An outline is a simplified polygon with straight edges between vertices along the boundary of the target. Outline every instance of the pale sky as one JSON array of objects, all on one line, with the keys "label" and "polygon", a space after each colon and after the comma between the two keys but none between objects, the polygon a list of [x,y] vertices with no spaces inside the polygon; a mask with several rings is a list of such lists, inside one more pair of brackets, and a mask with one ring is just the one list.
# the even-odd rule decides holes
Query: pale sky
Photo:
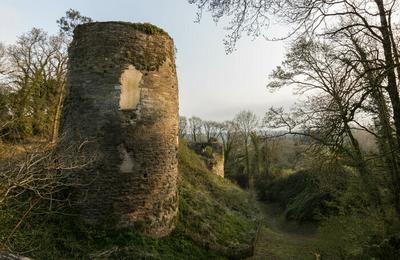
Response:
[{"label": "pale sky", "polygon": [[268,75],[283,60],[285,43],[281,42],[270,42],[263,39],[252,40],[245,37],[240,40],[236,51],[226,56],[222,39],[226,33],[223,29],[224,24],[215,24],[209,16],[205,15],[200,23],[194,23],[196,11],[195,6],[188,4],[186,0],[34,0],[0,0],[0,41],[7,44],[14,42],[17,35],[28,31],[33,27],[41,28],[53,34],[58,30],[56,20],[65,14],[66,9],[73,8],[96,21],[111,21],[150,22],[166,30],[173,38],[178,51],[177,56],[177,68],[179,84],[180,104],[180,114],[188,117],[195,115],[204,119],[221,120],[231,119],[238,112],[244,109],[252,111],[262,117],[270,106],[288,106],[293,103],[295,98],[289,88],[276,93],[270,93],[265,87],[268,81]]}]

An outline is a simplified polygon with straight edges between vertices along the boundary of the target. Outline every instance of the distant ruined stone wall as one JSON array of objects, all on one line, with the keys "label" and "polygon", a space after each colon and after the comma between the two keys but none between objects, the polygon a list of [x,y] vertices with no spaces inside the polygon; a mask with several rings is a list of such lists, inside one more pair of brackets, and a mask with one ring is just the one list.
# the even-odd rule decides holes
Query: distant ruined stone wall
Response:
[{"label": "distant ruined stone wall", "polygon": [[177,192],[178,106],[178,89],[174,55],[175,51],[173,41],[164,31],[150,24],[136,24],[120,22],[98,22],[78,26],[74,32],[74,38],[69,50],[69,69],[67,83],[67,93],[62,116],[61,132],[64,137],[62,143],[78,142],[82,140],[90,140],[88,151],[97,154],[99,159],[96,168],[76,174],[76,179],[84,185],[76,191],[75,198],[84,219],[91,224],[103,224],[112,223],[112,227],[120,228],[127,227],[136,227],[146,234],[157,237],[166,235],[174,228],[178,209]]},{"label": "distant ruined stone wall", "polygon": [[209,170],[213,173],[223,178],[224,176],[224,152],[223,145],[216,140],[212,140],[209,142],[193,142],[189,144],[189,147],[202,157],[206,164]]}]

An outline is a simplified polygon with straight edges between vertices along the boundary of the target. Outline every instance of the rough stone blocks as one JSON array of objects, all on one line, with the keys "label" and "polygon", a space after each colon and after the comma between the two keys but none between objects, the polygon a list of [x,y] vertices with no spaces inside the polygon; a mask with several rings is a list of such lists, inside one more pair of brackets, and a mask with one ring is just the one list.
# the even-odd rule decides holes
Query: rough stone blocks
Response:
[{"label": "rough stone blocks", "polygon": [[80,142],[84,140],[90,141],[89,151],[98,154],[98,164],[88,171],[77,173],[74,178],[82,184],[75,192],[75,201],[85,221],[94,224],[107,224],[114,228],[135,227],[152,236],[158,237],[166,235],[174,228],[178,211],[177,190],[178,102],[178,92],[174,53],[175,49],[172,39],[162,30],[149,24],[135,24],[119,22],[103,22],[80,25],[75,29],[74,38],[69,50],[69,66],[67,82],[67,93],[62,118],[61,131],[64,136],[62,143]]}]

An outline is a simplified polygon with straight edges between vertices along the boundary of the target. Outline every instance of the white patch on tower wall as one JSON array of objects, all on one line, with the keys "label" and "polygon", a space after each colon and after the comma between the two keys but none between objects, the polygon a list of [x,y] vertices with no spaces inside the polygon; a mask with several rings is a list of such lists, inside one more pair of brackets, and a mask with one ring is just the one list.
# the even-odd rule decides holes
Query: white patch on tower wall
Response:
[{"label": "white patch on tower wall", "polygon": [[138,104],[140,100],[140,90],[139,86],[142,78],[142,74],[138,69],[137,71],[133,65],[129,65],[127,69],[125,69],[120,78],[121,88],[119,103],[120,110],[128,110],[135,109]]},{"label": "white patch on tower wall", "polygon": [[134,164],[133,160],[130,155],[127,151],[123,144],[119,145],[118,149],[123,158],[122,157],[122,162],[120,166],[120,171],[124,173],[129,173],[133,171]]}]

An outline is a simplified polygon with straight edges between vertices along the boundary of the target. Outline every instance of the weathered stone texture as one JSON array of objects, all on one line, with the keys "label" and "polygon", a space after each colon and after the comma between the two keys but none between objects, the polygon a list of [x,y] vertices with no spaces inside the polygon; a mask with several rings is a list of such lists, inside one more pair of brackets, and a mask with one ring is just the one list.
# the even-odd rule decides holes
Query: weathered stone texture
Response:
[{"label": "weathered stone texture", "polygon": [[0,259],[3,260],[31,260],[31,258],[29,258],[25,257],[12,254],[8,252],[2,251],[0,251]]},{"label": "weathered stone texture", "polygon": [[76,28],[73,41],[69,50],[69,70],[67,82],[67,93],[63,113],[61,129],[64,136],[64,143],[78,142],[86,139],[91,141],[89,151],[98,154],[99,162],[96,168],[76,175],[77,180],[85,184],[76,191],[76,200],[86,222],[97,224],[111,223],[117,227],[137,227],[147,234],[154,236],[162,236],[168,234],[174,227],[178,209],[177,195],[178,95],[177,81],[174,57],[174,45],[172,39],[160,29],[147,24],[143,25],[119,22],[103,22],[81,25]]},{"label": "weathered stone texture", "polygon": [[189,144],[189,147],[202,157],[206,164],[209,170],[213,173],[221,177],[224,177],[224,155],[223,151],[224,151],[222,144],[215,140],[211,140],[208,142],[194,142]]}]

